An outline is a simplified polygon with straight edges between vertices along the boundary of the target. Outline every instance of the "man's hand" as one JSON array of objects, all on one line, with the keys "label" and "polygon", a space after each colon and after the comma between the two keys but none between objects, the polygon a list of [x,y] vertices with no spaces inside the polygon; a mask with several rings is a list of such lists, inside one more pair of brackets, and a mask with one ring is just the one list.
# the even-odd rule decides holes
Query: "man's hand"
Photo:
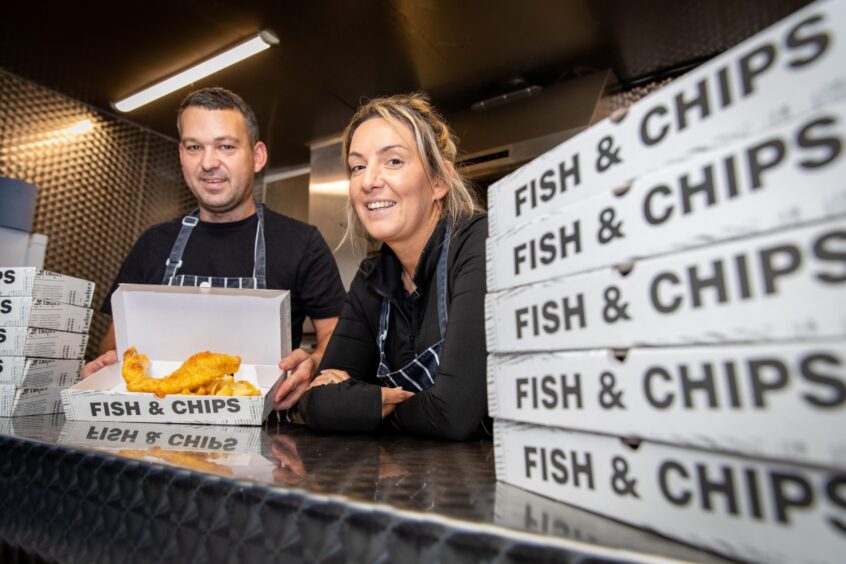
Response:
[{"label": "man's hand", "polygon": [[82,378],[86,378],[103,368],[118,362],[118,356],[116,350],[109,350],[94,360],[88,363],[84,366]]},{"label": "man's hand", "polygon": [[383,420],[395,410],[397,405],[413,397],[415,394],[398,387],[397,388],[381,387],[382,409],[382,418]]},{"label": "man's hand", "polygon": [[312,355],[299,347],[280,362],[278,367],[283,371],[293,371],[279,387],[274,398],[277,404],[277,409],[289,409],[293,407],[308,388],[316,369],[316,365]]}]

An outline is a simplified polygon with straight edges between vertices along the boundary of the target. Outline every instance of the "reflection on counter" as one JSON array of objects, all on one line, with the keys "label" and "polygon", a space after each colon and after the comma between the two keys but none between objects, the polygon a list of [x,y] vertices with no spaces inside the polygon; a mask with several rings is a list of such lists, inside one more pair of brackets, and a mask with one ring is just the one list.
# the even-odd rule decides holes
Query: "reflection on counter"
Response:
[{"label": "reflection on counter", "polygon": [[58,437],[65,421],[63,413],[53,413],[37,416],[15,417],[0,417],[0,435],[7,435],[25,439],[53,444],[58,442]]},{"label": "reflection on counter", "polygon": [[[264,427],[69,421],[60,415],[11,418],[0,418],[0,433],[22,441],[35,441],[67,453],[55,460],[78,460],[72,453],[80,450],[106,454],[111,462],[90,462],[103,469],[94,479],[105,492],[120,482],[145,483],[145,494],[175,503],[173,512],[198,511],[212,503],[221,511],[237,506],[240,511],[254,510],[263,514],[262,531],[290,527],[290,534],[309,536],[304,546],[327,544],[319,539],[327,535],[351,551],[363,540],[344,537],[353,529],[326,530],[321,515],[334,515],[333,519],[365,514],[390,530],[392,542],[412,542],[402,527],[394,531],[385,519],[412,520],[416,531],[460,532],[479,536],[479,542],[504,547],[516,542],[536,547],[547,555],[577,554],[623,560],[663,557],[682,560],[719,561],[718,557],[496,481],[492,440],[455,443],[391,435],[323,435],[297,425],[269,422]],[[378,527],[366,535],[367,546],[399,556],[381,545]],[[319,536],[311,538],[312,517],[321,523]],[[191,491],[197,501],[186,501],[180,492]],[[60,503],[52,492],[43,492],[44,498]],[[306,518],[292,507],[309,507]],[[211,477],[216,481],[197,490]],[[229,498],[226,491],[242,492]],[[289,555],[301,554],[292,548]],[[175,467],[180,474],[168,473]]]},{"label": "reflection on counter", "polygon": [[522,529],[528,532],[575,540],[600,545],[619,552],[613,555],[619,558],[637,559],[645,553],[660,554],[665,557],[702,562],[725,562],[726,560],[677,543],[647,531],[635,528],[518,488],[502,482],[497,482],[494,521],[498,525],[514,529]]},{"label": "reflection on counter", "polygon": [[240,479],[259,481],[272,480],[274,464],[261,455],[261,441],[267,437],[258,427],[242,426],[222,426],[109,422],[66,421],[57,440],[59,444],[101,451],[143,461],[168,464],[191,470]]},{"label": "reflection on counter", "polygon": [[450,516],[479,520],[489,520],[493,502],[493,492],[485,487],[495,481],[492,459],[492,443],[488,441],[467,444],[420,440],[397,436],[362,436],[317,434],[301,426],[269,423],[264,427],[76,421],[65,421],[56,440],[58,444],[99,451],[153,463],[167,464],[191,470],[293,488],[317,494],[343,495],[361,502],[380,502],[410,510],[447,512]]},{"label": "reflection on counter", "polygon": [[340,494],[357,501],[383,503],[406,510],[437,512],[452,517],[489,522],[492,513],[494,473],[492,442],[452,443],[388,435],[380,436],[318,434],[303,427],[291,425],[270,425],[266,431],[272,439],[270,454],[279,466],[273,476],[278,484],[306,489],[311,493]]},{"label": "reflection on counter", "polygon": [[258,452],[262,434],[260,428],[245,426],[222,426],[214,427],[206,425],[160,424],[112,422],[66,421],[57,442],[64,444],[86,448],[103,449],[111,451],[129,448],[153,447],[173,450],[184,449],[200,452]]}]

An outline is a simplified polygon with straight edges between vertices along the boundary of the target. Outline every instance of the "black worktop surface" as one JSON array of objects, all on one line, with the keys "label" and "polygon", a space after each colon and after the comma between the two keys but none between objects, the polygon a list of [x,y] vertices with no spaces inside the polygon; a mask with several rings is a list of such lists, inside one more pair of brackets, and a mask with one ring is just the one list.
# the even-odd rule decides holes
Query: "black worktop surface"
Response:
[{"label": "black worktop surface", "polygon": [[491,440],[454,443],[395,436],[326,435],[272,419],[262,427],[232,427],[67,421],[60,415],[0,418],[0,561],[115,562],[261,562],[265,561],[342,562],[557,562],[670,560],[717,561],[715,556],[496,481]]}]

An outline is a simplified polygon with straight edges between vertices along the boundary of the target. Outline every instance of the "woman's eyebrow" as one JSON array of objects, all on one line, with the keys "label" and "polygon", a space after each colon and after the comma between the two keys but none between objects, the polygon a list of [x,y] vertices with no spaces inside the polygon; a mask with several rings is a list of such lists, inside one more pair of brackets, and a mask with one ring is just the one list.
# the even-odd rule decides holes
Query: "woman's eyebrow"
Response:
[{"label": "woman's eyebrow", "polygon": [[377,152],[380,153],[384,153],[397,148],[403,149],[407,148],[403,145],[399,144],[395,144],[393,145],[389,145],[382,148]]},{"label": "woman's eyebrow", "polygon": [[[377,151],[378,154],[381,154],[397,148],[408,150],[404,145],[398,144],[389,145],[382,148]],[[348,158],[353,157],[363,158],[363,154],[353,151],[348,154]]]}]

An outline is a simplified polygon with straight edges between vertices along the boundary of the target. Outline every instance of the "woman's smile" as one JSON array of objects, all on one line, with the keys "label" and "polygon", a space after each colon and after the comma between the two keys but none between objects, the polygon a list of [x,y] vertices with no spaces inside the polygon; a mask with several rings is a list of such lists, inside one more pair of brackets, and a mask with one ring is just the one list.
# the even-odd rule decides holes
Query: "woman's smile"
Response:
[{"label": "woman's smile", "polygon": [[368,202],[365,204],[368,210],[372,210],[370,211],[393,207],[396,203],[395,201],[385,200],[376,201]]}]

